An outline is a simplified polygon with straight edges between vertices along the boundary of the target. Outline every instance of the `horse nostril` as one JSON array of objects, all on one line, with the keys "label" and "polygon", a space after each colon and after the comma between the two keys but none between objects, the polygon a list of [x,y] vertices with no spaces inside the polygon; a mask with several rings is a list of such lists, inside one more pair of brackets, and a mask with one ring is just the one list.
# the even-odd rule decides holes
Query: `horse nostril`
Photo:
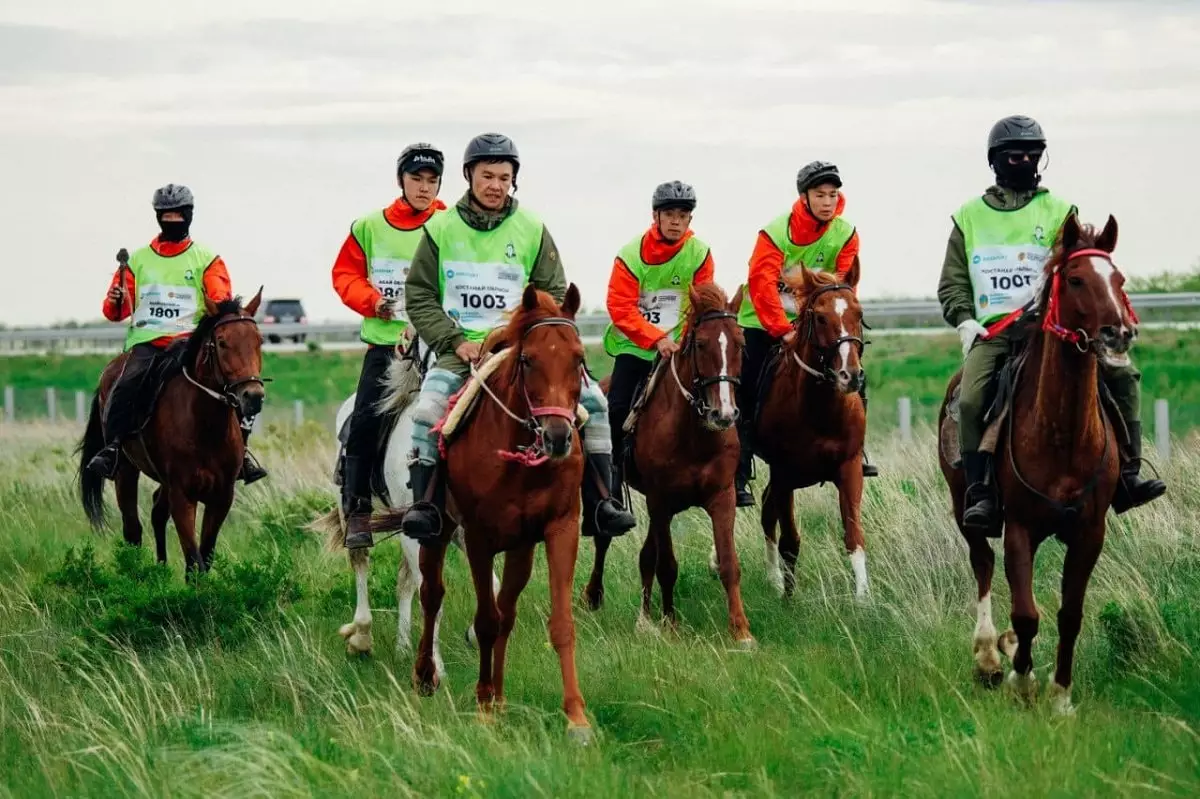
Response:
[{"label": "horse nostril", "polygon": [[733,420],[736,422],[740,419],[740,409],[735,407],[732,413]]}]

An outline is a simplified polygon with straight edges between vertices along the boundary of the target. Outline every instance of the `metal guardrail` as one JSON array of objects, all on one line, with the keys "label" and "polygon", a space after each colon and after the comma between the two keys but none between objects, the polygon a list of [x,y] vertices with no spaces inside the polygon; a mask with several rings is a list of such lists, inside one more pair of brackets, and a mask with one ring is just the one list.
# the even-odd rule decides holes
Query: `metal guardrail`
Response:
[{"label": "metal guardrail", "polygon": [[[124,340],[127,328],[123,323],[91,327],[0,330],[0,354],[33,353],[51,351],[92,350],[116,350]],[[877,327],[888,324],[893,327],[913,326],[918,322],[941,324],[941,308],[935,300],[868,300],[863,302],[864,316]],[[332,322],[316,324],[302,324],[294,323],[263,325],[263,334],[289,342],[293,337],[303,335],[306,341],[335,344],[353,343],[358,340],[359,322]],[[1159,294],[1131,294],[1130,298],[1137,311],[1200,308],[1200,292]],[[606,314],[586,314],[577,319],[583,337],[593,339],[602,334],[609,320]]]}]

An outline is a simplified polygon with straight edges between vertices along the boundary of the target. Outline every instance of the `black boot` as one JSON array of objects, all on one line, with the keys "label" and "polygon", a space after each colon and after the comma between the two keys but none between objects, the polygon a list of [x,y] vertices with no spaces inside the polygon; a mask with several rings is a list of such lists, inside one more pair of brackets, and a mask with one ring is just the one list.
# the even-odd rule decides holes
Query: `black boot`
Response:
[{"label": "black boot", "polygon": [[115,439],[94,455],[90,460],[87,466],[89,470],[107,479],[114,479],[119,462],[121,443]]},{"label": "black boot", "polygon": [[372,507],[370,488],[370,465],[363,457],[346,455],[344,459],[344,477],[342,489],[343,509],[347,525],[345,545],[348,550],[368,548],[373,545],[373,538],[370,526]]},{"label": "black boot", "polygon": [[[406,512],[401,527],[405,535],[421,543],[427,543],[438,539],[442,531],[442,519],[445,503],[445,490],[441,480],[437,479],[438,466],[419,463],[415,463],[410,466],[410,482],[415,502]],[[433,486],[432,495],[426,500],[432,482]]]},{"label": "black boot", "polygon": [[258,463],[248,448],[248,440],[252,431],[252,425],[241,427],[244,447],[246,446],[239,476],[246,486],[268,476],[268,472]]},{"label": "black boot", "polygon": [[1141,506],[1165,494],[1166,486],[1162,480],[1155,478],[1144,480],[1140,477],[1142,442],[1141,422],[1130,422],[1126,424],[1130,435],[1129,445],[1131,460],[1121,462],[1121,473],[1111,506],[1115,513],[1121,514],[1133,508]]},{"label": "black boot", "polygon": [[982,452],[963,452],[963,462],[967,483],[963,514],[963,529],[969,532],[995,537],[997,508],[992,488],[987,482],[991,469],[991,454]]},{"label": "black boot", "polygon": [[[864,447],[862,456],[862,473],[864,477],[877,477],[879,474],[878,468],[869,462],[867,454]],[[864,372],[864,380],[859,392],[863,404],[864,416],[867,414],[868,402],[866,391],[866,381]]]},{"label": "black boot", "polygon": [[636,520],[632,513],[625,509],[611,491],[613,466],[611,454],[586,454],[583,484],[583,536],[619,537],[636,525]]},{"label": "black boot", "polygon": [[735,479],[736,507],[751,507],[755,505],[755,499],[753,493],[749,490],[748,485],[752,475],[753,459],[753,453],[747,446],[743,445],[740,450]]}]

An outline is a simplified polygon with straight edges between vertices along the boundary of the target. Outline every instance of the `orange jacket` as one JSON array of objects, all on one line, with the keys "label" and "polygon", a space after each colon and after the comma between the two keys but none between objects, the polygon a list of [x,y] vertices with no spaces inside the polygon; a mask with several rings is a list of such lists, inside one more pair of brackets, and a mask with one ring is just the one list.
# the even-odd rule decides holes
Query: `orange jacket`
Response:
[{"label": "orange jacket", "polygon": [[[375,307],[381,297],[380,293],[369,281],[366,256],[361,244],[351,232],[343,244],[332,269],[332,285],[345,306],[364,317],[375,317]],[[418,229],[437,211],[446,210],[446,205],[440,200],[436,200],[425,212],[416,212],[404,198],[398,198],[383,211],[386,220],[395,228],[406,231]]]},{"label": "orange jacket", "polygon": [[[111,279],[109,287],[110,291],[120,283],[124,289],[125,297],[119,305],[106,296],[102,308],[103,315],[110,321],[118,322],[130,317],[133,313],[137,290],[136,283],[132,270],[118,268]],[[233,298],[232,289],[226,266],[219,256],[205,270],[203,278],[203,290],[206,297],[214,302],[219,302]],[[159,255],[165,257],[173,257],[183,252],[191,243],[191,238],[186,238],[180,242],[160,242],[156,236],[150,243],[150,247]],[[165,347],[178,336],[164,336],[149,342],[156,347]]]},{"label": "orange jacket", "polygon": [[[640,286],[637,279],[622,260],[618,256],[614,261],[606,301],[607,310],[614,325],[636,346],[646,349],[651,348],[668,333],[647,322],[642,315],[638,303],[640,295]],[[662,236],[657,225],[653,225],[642,237],[640,256],[647,265],[660,265],[669,262],[694,234],[690,229],[676,242],[668,242]],[[714,265],[710,250],[705,260],[694,276],[693,285],[713,281]]]},{"label": "orange jacket", "polygon": [[[749,264],[748,288],[751,302],[765,330],[776,339],[784,335],[792,329],[779,298],[778,286],[783,270],[783,253],[767,235],[760,230]],[[817,241],[824,233],[828,223],[819,222],[810,212],[803,198],[799,198],[792,207],[789,223],[789,235],[794,243],[804,245]],[[839,253],[836,263],[836,275],[842,277],[850,270],[859,251],[860,242],[857,230]],[[845,196],[841,195],[834,216],[841,216],[845,206]]]}]

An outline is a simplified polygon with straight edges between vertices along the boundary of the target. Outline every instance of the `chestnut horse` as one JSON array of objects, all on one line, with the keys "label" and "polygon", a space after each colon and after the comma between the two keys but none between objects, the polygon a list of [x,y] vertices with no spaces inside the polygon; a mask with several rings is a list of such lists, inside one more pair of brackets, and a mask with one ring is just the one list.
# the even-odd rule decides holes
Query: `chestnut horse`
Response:
[{"label": "chestnut horse", "polygon": [[[739,452],[735,390],[739,378],[744,340],[736,319],[744,295],[741,288],[731,303],[719,285],[708,283],[690,288],[690,306],[681,351],[660,364],[654,390],[641,407],[635,432],[631,434],[632,454],[625,464],[629,484],[644,493],[650,518],[649,528],[639,559],[643,590],[638,628],[653,629],[650,617],[653,586],[656,574],[662,595],[663,615],[672,626],[677,624],[674,602],[674,587],[678,571],[670,530],[672,517],[690,507],[703,507],[713,523],[714,563],[727,595],[731,635],[742,647],[754,646],[740,592],[740,570],[734,546],[735,493],[733,480]],[[596,555],[592,575],[583,595],[594,610],[602,605],[605,560],[611,538],[595,537]]]},{"label": "chestnut horse", "polygon": [[[125,541],[140,547],[143,533],[137,503],[139,474],[144,474],[161,485],[155,490],[151,516],[158,562],[166,562],[166,527],[168,518],[173,519],[190,576],[211,567],[218,534],[233,502],[235,486],[245,452],[239,418],[260,412],[265,395],[262,367],[262,337],[254,317],[261,300],[262,288],[244,308],[239,297],[216,304],[206,299],[206,314],[185,342],[174,345],[184,347],[181,360],[182,368],[165,382],[142,432],[124,441],[114,489],[122,518]],[[88,425],[79,446],[81,499],[85,512],[95,529],[104,525],[104,479],[87,468],[88,462],[104,445],[101,409],[128,356],[121,354],[105,367],[94,395]],[[196,539],[196,504],[206,505],[199,544]]]},{"label": "chestnut horse", "polygon": [[[1107,511],[1118,482],[1118,439],[1112,423],[1102,409],[1098,388],[1100,361],[1117,367],[1128,362],[1128,350],[1136,333],[1136,323],[1123,290],[1124,278],[1111,259],[1117,238],[1117,223],[1111,216],[1100,235],[1071,215],[1065,222],[1060,240],[1047,261],[1036,304],[1040,328],[1030,331],[1024,363],[1017,377],[1004,434],[1000,434],[994,455],[996,481],[1002,506],[1005,570],[1012,595],[1011,628],[998,641],[1013,663],[1009,683],[1028,699],[1037,691],[1032,669],[1032,647],[1040,622],[1032,587],[1034,558],[1040,544],[1053,535],[1066,545],[1058,620],[1059,639],[1056,668],[1050,691],[1055,710],[1070,714],[1073,659],[1087,585],[1104,543]],[[948,463],[939,446],[939,462],[951,493],[955,519],[967,541],[977,584],[977,624],[973,639],[977,676],[991,686],[999,683],[1002,671],[991,607],[991,586],[995,557],[988,539],[961,528],[966,475]],[[939,429],[946,416],[946,405],[962,376],[953,376],[939,418]]]},{"label": "chestnut horse", "polygon": [[[584,373],[584,348],[573,321],[580,305],[580,293],[572,283],[560,308],[548,294],[529,286],[507,326],[496,335],[512,351],[488,381],[472,419],[444,448],[447,485],[457,519],[444,519],[442,540],[425,545],[421,553],[423,628],[413,679],[424,694],[434,691],[439,682],[433,657],[433,638],[444,592],[443,565],[451,530],[462,524],[477,602],[474,626],[481,661],[475,695],[484,714],[503,706],[505,659],[508,639],[516,619],[518,597],[531,577],[536,545],[544,541],[548,560],[550,600],[549,636],[559,658],[569,735],[582,743],[592,739],[575,667],[575,627],[572,612],[572,587],[579,542],[580,486],[584,475],[580,436],[576,434],[576,414]],[[403,512],[390,511],[376,515],[372,528],[378,531],[398,530]],[[505,555],[500,591],[493,591],[493,559],[502,551]]]},{"label": "chestnut horse", "polygon": [[[761,522],[766,540],[767,577],[783,595],[790,596],[795,590],[795,566],[799,550],[799,535],[793,509],[793,490],[829,481],[837,485],[845,545],[854,574],[856,599],[865,600],[869,590],[860,509],[863,486],[861,465],[866,426],[865,409],[859,392],[865,379],[860,360],[864,349],[862,308],[855,294],[861,269],[857,259],[841,282],[832,274],[798,268],[784,278],[800,312],[793,323],[794,337],[779,350],[768,392],[761,398],[754,438],[756,454],[770,466],[770,479],[762,500]],[[776,544],[776,523],[781,527],[781,537]]]}]

